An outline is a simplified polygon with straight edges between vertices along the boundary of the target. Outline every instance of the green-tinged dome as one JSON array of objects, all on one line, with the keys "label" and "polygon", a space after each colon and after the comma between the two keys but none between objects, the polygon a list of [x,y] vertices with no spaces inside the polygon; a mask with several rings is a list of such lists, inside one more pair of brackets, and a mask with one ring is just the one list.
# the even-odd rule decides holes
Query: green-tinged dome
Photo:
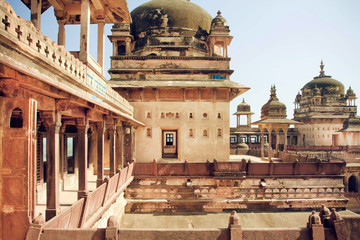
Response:
[{"label": "green-tinged dome", "polygon": [[336,94],[344,94],[344,85],[340,82],[328,76],[324,77],[322,77],[316,78],[308,83],[302,88],[305,89],[309,89],[314,90],[312,89],[319,88],[323,93]]},{"label": "green-tinged dome", "polygon": [[187,0],[153,0],[138,7],[131,12],[131,16],[133,21],[132,28],[132,32],[135,38],[141,37],[141,34],[152,28],[168,28],[180,32],[181,35],[186,36],[194,36],[198,33],[205,34],[209,33],[212,20],[212,16],[199,6]]},{"label": "green-tinged dome", "polygon": [[344,85],[340,82],[334,79],[330,76],[326,76],[324,70],[323,71],[324,66],[322,61],[320,67],[321,68],[320,75],[316,77],[311,81],[304,85],[303,90],[316,90],[317,87],[320,91],[322,95],[327,94],[344,94]]}]

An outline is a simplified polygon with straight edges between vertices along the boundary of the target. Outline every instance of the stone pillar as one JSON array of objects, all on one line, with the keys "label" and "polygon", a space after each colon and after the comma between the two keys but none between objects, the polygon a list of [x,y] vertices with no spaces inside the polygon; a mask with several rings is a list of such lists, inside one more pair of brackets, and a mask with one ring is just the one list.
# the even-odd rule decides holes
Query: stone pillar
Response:
[{"label": "stone pillar", "polygon": [[287,136],[288,128],[285,128],[283,129],[284,133],[284,139],[285,137],[284,142],[284,150],[282,151],[287,152],[287,147],[288,143],[287,140]]},{"label": "stone pillar", "polygon": [[124,166],[123,150],[124,140],[123,136],[124,136],[123,132],[123,128],[121,125],[117,125],[119,126],[116,126],[116,139],[115,143],[116,149],[116,169],[122,169]]},{"label": "stone pillar", "polygon": [[59,176],[61,176],[62,183],[61,188],[63,191],[64,189],[65,179],[65,175],[64,171],[65,167],[65,161],[64,161],[67,154],[65,151],[65,141],[66,137],[65,136],[65,132],[66,124],[64,124],[60,129],[60,158],[59,162],[60,162],[59,172]]},{"label": "stone pillar", "polygon": [[260,128],[261,134],[261,158],[263,158],[265,156],[264,151],[264,129],[262,128]]},{"label": "stone pillar", "polygon": [[126,54],[130,54],[131,50],[131,40],[132,39],[128,38],[125,40],[126,44]]},{"label": "stone pillar", "polygon": [[42,0],[31,0],[31,22],[33,23],[36,28],[40,29],[41,27],[41,16]]},{"label": "stone pillar", "polygon": [[279,130],[281,129],[277,128],[275,129],[276,137],[276,142],[275,140],[276,147],[275,145],[276,153],[280,152],[279,151]]},{"label": "stone pillar", "polygon": [[124,164],[129,163],[130,163],[132,158],[133,158],[133,129],[131,125],[125,125],[124,128]]},{"label": "stone pillar", "polygon": [[59,26],[58,35],[58,45],[65,46],[65,21],[63,20],[59,21],[58,22]]},{"label": "stone pillar", "polygon": [[98,23],[98,40],[97,57],[97,61],[101,68],[102,68],[101,72],[102,70],[101,74],[104,74],[104,69],[103,71],[104,65],[104,29],[105,23]]},{"label": "stone pillar", "polygon": [[117,41],[113,40],[112,44],[113,42],[113,56],[116,56],[117,54]]},{"label": "stone pillar", "polygon": [[101,123],[97,124],[97,141],[98,139],[97,150],[97,187],[98,187],[103,183],[104,177],[104,136],[106,128],[105,129],[105,125],[102,121]]},{"label": "stone pillar", "polygon": [[109,147],[110,173],[110,177],[114,176],[116,173],[116,135],[116,129],[115,125],[108,125],[109,135],[110,136]]},{"label": "stone pillar", "polygon": [[247,125],[250,126],[251,124],[251,116],[249,113],[247,116]]},{"label": "stone pillar", "polygon": [[81,3],[81,19],[80,40],[80,47],[79,60],[80,60],[85,63],[88,61],[89,48],[90,22],[90,0],[82,0]]},{"label": "stone pillar", "polygon": [[268,139],[269,141],[268,144],[269,142],[268,155],[268,159],[271,160],[273,148],[272,147],[272,129],[268,129],[268,137],[269,135]]},{"label": "stone pillar", "polygon": [[59,174],[60,146],[59,142],[60,138],[59,134],[61,125],[61,114],[58,112],[53,112],[50,116],[46,117],[47,142],[47,170],[46,168],[47,176],[47,193],[46,216],[46,222],[58,214],[60,210],[59,193],[60,195],[59,186]]},{"label": "stone pillar", "polygon": [[91,127],[91,133],[90,142],[90,146],[88,146],[90,149],[89,155],[90,153],[89,160],[89,168],[94,168],[96,171],[97,167],[97,136],[96,129],[95,127]]},{"label": "stone pillar", "polygon": [[88,148],[88,143],[87,134],[89,126],[87,120],[83,119],[81,119],[81,120],[77,122],[77,133],[78,131],[77,138],[78,138],[77,145],[78,159],[79,167],[78,172],[79,170],[78,181],[78,199],[80,199],[87,195],[88,190],[87,177],[87,170]]}]

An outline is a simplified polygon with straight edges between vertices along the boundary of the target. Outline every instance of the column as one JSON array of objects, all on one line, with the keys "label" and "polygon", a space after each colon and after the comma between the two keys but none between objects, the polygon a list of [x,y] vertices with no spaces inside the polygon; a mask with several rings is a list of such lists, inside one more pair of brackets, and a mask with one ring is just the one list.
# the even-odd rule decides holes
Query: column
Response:
[{"label": "column", "polygon": [[90,153],[89,160],[89,168],[97,169],[96,162],[97,164],[97,136],[96,129],[95,127],[91,127],[91,133],[90,142],[90,146],[88,146],[90,149],[89,155]]},{"label": "column", "polygon": [[97,150],[97,187],[98,187],[103,183],[104,177],[104,138],[106,127],[105,129],[105,124],[102,122],[97,124],[97,141],[98,139]]},{"label": "column", "polygon": [[104,69],[103,71],[104,65],[104,29],[105,23],[98,23],[98,40],[97,57],[97,61],[100,66],[102,69],[101,75],[102,74],[104,74]]},{"label": "column", "polygon": [[119,169],[124,167],[123,149],[123,143],[124,141],[123,136],[124,136],[123,132],[123,128],[121,125],[117,125],[119,126],[116,126],[116,143],[115,141],[116,147],[116,169]]},{"label": "column", "polygon": [[270,128],[266,129],[268,130],[268,137],[269,135],[268,139],[269,141],[268,144],[269,142],[268,155],[268,159],[271,160],[272,152],[273,148],[272,147],[272,129],[268,129]]},{"label": "column", "polygon": [[287,143],[288,145],[287,140],[287,134],[288,128],[286,127],[287,128],[283,128],[284,134],[284,139],[285,137],[284,144],[284,152],[287,152]]},{"label": "column", "polygon": [[79,170],[78,179],[78,199],[85,197],[88,193],[87,176],[87,162],[88,148],[87,133],[89,125],[88,124],[87,120],[83,119],[81,119],[77,124],[77,133],[78,131],[77,138],[78,138],[77,145],[78,159],[79,167],[78,172]]},{"label": "column", "polygon": [[247,125],[250,126],[251,126],[251,116],[249,113],[247,116]]},{"label": "column", "polygon": [[109,144],[109,151],[110,173],[110,177],[114,176],[116,173],[116,160],[115,162],[116,156],[116,132],[115,125],[109,125],[108,127],[110,139]]},{"label": "column", "polygon": [[60,146],[59,142],[60,138],[59,134],[61,125],[61,116],[59,112],[53,112],[50,117],[46,119],[47,131],[47,170],[46,168],[47,176],[47,194],[46,217],[46,222],[58,214],[60,210],[59,193],[60,195],[59,186],[59,174]]},{"label": "column", "polygon": [[67,155],[67,153],[65,151],[65,132],[66,124],[63,124],[60,129],[59,136],[60,134],[60,158],[59,162],[60,162],[59,170],[59,174],[61,177],[62,182],[61,189],[64,190],[65,178],[64,172],[65,166],[65,158]]},{"label": "column", "polygon": [[277,128],[275,129],[276,137],[276,142],[275,140],[276,147],[275,145],[276,153],[280,152],[279,151],[279,128]]},{"label": "column", "polygon": [[79,60],[86,63],[88,58],[89,48],[89,38],[90,32],[89,34],[90,28],[90,4],[89,0],[82,0],[81,3],[81,16],[80,43],[80,49]]},{"label": "column", "polygon": [[264,153],[264,129],[262,128],[260,128],[261,134],[261,158],[263,158],[265,154]]},{"label": "column", "polygon": [[113,45],[113,56],[116,56],[117,54],[117,41],[114,40],[112,41]]},{"label": "column", "polygon": [[33,23],[36,28],[40,29],[41,27],[41,16],[42,0],[31,0],[31,22]]},{"label": "column", "polygon": [[63,20],[59,21],[58,22],[59,26],[58,35],[58,45],[65,46],[65,21]]},{"label": "column", "polygon": [[128,38],[125,40],[126,44],[126,54],[129,54],[131,51],[131,40],[132,39]]}]

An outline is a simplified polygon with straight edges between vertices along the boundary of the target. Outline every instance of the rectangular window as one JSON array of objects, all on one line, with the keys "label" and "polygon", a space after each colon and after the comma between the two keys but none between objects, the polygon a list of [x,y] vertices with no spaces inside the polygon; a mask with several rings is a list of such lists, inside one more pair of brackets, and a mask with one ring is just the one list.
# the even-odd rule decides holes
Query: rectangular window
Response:
[{"label": "rectangular window", "polygon": [[168,146],[172,146],[173,144],[173,135],[171,132],[170,134],[166,134],[166,145]]},{"label": "rectangular window", "polygon": [[73,157],[73,138],[67,138],[67,157]]},{"label": "rectangular window", "polygon": [[230,138],[230,143],[232,144],[236,144],[237,142],[237,135],[231,135]]}]

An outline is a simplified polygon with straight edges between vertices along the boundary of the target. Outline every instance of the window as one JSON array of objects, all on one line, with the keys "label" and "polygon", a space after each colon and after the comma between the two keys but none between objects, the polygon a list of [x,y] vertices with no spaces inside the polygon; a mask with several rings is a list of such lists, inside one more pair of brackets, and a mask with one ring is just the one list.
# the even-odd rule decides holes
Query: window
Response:
[{"label": "window", "polygon": [[172,146],[173,144],[173,134],[169,133],[171,134],[166,134],[166,145],[168,146]]},{"label": "window", "polygon": [[232,144],[236,144],[237,142],[237,136],[230,136],[230,143]]},{"label": "window", "polygon": [[250,142],[253,143],[257,143],[257,136],[252,135],[250,138]]},{"label": "window", "polygon": [[67,157],[73,157],[73,138],[67,138]]}]

